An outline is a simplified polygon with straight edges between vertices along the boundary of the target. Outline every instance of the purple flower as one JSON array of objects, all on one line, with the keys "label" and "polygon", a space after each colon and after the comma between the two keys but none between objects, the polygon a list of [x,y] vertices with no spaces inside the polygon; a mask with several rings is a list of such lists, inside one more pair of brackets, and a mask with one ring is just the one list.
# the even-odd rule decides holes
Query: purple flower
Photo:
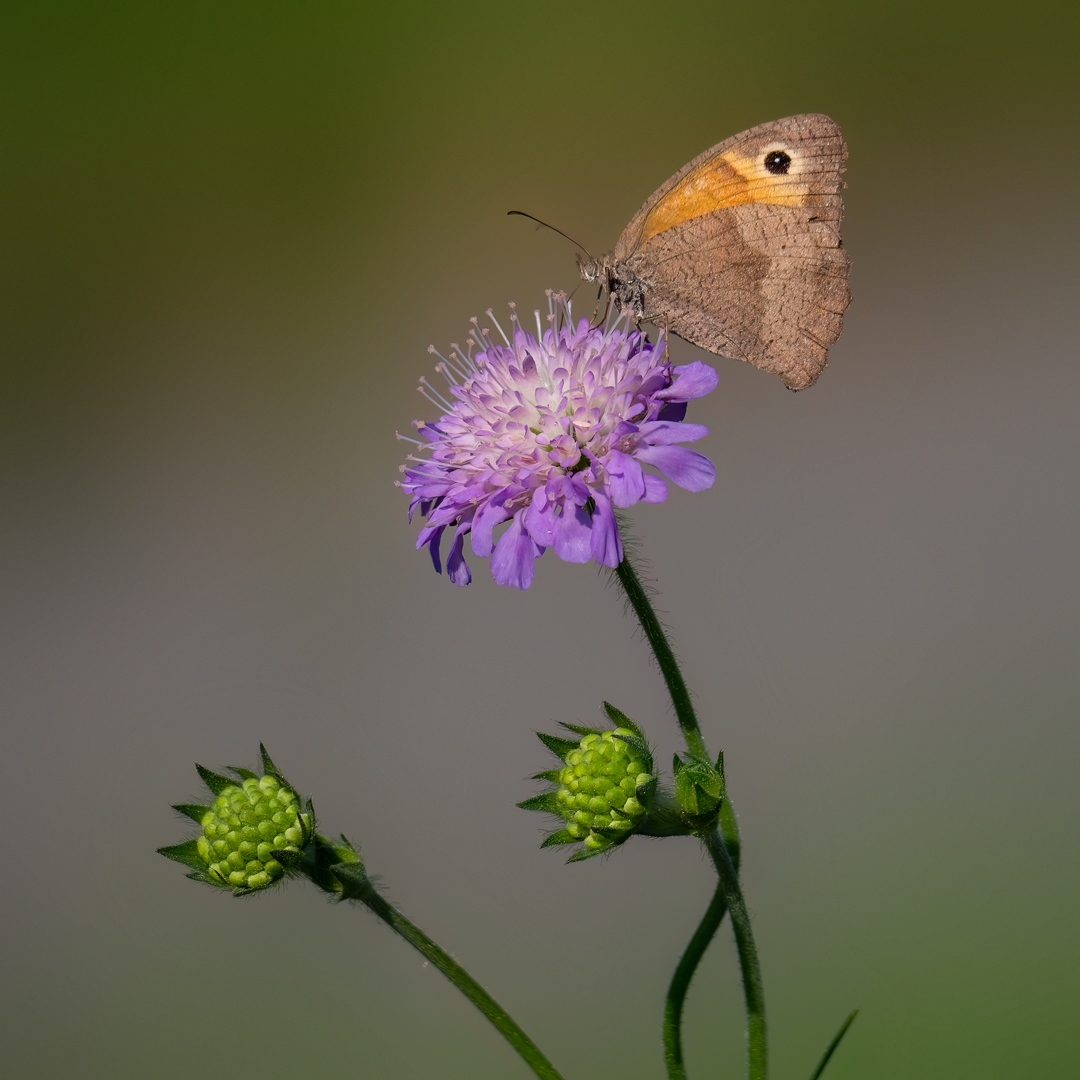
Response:
[{"label": "purple flower", "polygon": [[[503,345],[476,321],[465,351],[456,345],[436,368],[449,382],[449,401],[422,379],[421,391],[446,413],[435,423],[415,422],[428,457],[409,456],[400,487],[411,496],[410,519],[417,510],[428,519],[416,547],[428,546],[436,571],[441,572],[440,544],[445,529],[454,528],[445,567],[456,585],[467,585],[472,577],[463,557],[464,537],[471,532],[472,551],[479,557],[490,557],[495,582],[524,589],[532,582],[535,561],[550,547],[564,561],[617,566],[623,557],[614,509],[667,499],[667,483],[642,468],[649,465],[686,490],[699,491],[712,486],[715,474],[711,460],[678,444],[706,436],[707,428],[682,422],[688,401],[708,394],[718,382],[715,370],[702,362],[672,368],[662,332],[654,345],[639,330],[629,330],[629,316],[619,316],[607,326],[591,327],[584,318],[574,325],[567,297],[548,291],[548,328],[543,331],[536,311],[537,336],[523,331],[511,304],[511,342],[488,310]],[[497,539],[493,530],[507,521],[509,525]]]}]

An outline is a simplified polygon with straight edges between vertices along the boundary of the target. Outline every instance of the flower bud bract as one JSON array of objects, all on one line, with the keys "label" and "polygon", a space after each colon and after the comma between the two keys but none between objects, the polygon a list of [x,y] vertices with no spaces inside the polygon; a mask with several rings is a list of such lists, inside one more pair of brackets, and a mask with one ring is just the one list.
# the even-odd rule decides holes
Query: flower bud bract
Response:
[{"label": "flower bud bract", "polygon": [[192,868],[190,878],[233,890],[235,895],[246,895],[278,883],[291,870],[298,866],[314,833],[314,813],[309,799],[305,804],[273,764],[262,747],[264,773],[261,777],[245,769],[233,768],[236,779],[196,766],[215,799],[210,806],[181,805],[174,808],[200,824],[201,835],[181,845],[159,849],[160,853]]},{"label": "flower bud bract", "polygon": [[564,821],[563,827],[548,836],[543,845],[580,843],[581,847],[568,861],[578,861],[612,849],[644,826],[657,783],[651,754],[638,727],[618,710],[605,703],[605,710],[618,727],[604,731],[566,724],[562,725],[581,736],[578,741],[538,733],[540,738],[563,762],[563,767],[539,774],[536,778],[550,781],[553,786],[549,791],[518,804],[523,808],[555,813]]}]

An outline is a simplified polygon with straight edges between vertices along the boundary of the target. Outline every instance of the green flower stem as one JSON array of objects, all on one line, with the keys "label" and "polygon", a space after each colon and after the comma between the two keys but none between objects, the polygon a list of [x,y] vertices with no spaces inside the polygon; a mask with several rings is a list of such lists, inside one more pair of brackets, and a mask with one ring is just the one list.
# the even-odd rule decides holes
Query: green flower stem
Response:
[{"label": "green flower stem", "polygon": [[704,758],[708,756],[688,690],[662,625],[654,610],[647,593],[628,557],[626,553],[614,572],[626,597],[634,611],[655,657],[668,689],[679,725],[691,753]]},{"label": "green flower stem", "polygon": [[[698,965],[719,927],[727,910],[727,900],[723,884],[718,882],[714,895],[702,919],[678,964],[670,984],[665,1006],[663,1033],[665,1059],[669,1080],[686,1080],[687,1076],[683,1059],[681,1036],[681,1024],[686,995]],[[721,825],[724,835],[723,840],[731,856],[731,860],[737,872],[739,866],[740,850],[736,823],[729,803],[725,800],[721,815]]]},{"label": "green flower stem", "polygon": [[544,1080],[562,1080],[561,1076],[527,1035],[498,1003],[452,958],[431,939],[383,898],[369,882],[368,887],[351,893],[350,897],[364,904],[416,949],[441,972],[478,1008],[513,1047],[536,1075]]},{"label": "green flower stem", "polygon": [[687,1074],[684,1067],[681,1036],[682,1015],[686,996],[691,981],[701,959],[720,925],[727,910],[726,895],[722,884],[718,883],[713,898],[677,966],[669,987],[665,1008],[663,1028],[664,1054],[669,1080],[686,1080]]},{"label": "green flower stem", "polygon": [[766,1029],[763,987],[760,966],[752,934],[749,916],[741,891],[737,870],[726,845],[717,830],[703,833],[701,838],[716,868],[731,916],[741,968],[748,1021],[749,1080],[764,1080],[767,1074]]},{"label": "green flower stem", "polygon": [[[748,1080],[764,1080],[767,1071],[764,1002],[762,979],[749,919],[732,855],[718,832],[711,830],[701,835],[719,876],[718,894],[722,891],[726,908],[731,912],[740,962],[748,1020],[749,1046]],[[663,627],[623,546],[625,556],[614,571],[651,647],[668,689],[689,752],[705,759],[709,757],[686,685]],[[681,1021],[682,1003],[697,965],[722,919],[723,908],[715,897],[676,970],[665,1009],[665,1054],[670,1076],[680,1080],[685,1076],[678,1027]],[[725,795],[724,806],[728,819],[734,824],[734,813]]]}]

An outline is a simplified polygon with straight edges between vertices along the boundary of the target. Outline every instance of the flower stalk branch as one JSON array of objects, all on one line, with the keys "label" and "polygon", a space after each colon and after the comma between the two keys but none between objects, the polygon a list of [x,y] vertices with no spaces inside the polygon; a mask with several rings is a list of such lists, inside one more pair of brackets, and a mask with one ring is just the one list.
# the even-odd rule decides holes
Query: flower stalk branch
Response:
[{"label": "flower stalk branch", "polygon": [[[764,1080],[767,1070],[766,1031],[762,977],[749,917],[741,891],[735,859],[717,828],[709,825],[698,832],[720,877],[717,891],[677,967],[665,1007],[664,1030],[665,1058],[671,1080],[684,1080],[686,1074],[682,1059],[680,1028],[683,1003],[696,967],[720,924],[725,910],[730,911],[738,950],[748,1022],[748,1080]],[[614,572],[652,650],[666,684],[690,756],[708,769],[709,757],[688,690],[666,634],[646,590],[623,547],[624,556]],[[720,777],[721,809],[737,858],[738,844],[734,813]]]},{"label": "flower stalk branch", "polygon": [[767,1068],[766,1029],[763,986],[759,961],[751,929],[749,916],[741,890],[737,870],[722,837],[716,830],[702,834],[701,838],[717,871],[731,916],[740,963],[748,1023],[748,1080],[765,1080]]},{"label": "flower stalk branch", "polygon": [[[563,1080],[559,1073],[524,1031],[463,967],[381,895],[364,872],[362,863],[347,862],[331,865],[328,870],[342,885],[341,898],[363,904],[413,947],[448,979],[493,1025],[541,1080]],[[316,841],[326,843],[321,836]]]},{"label": "flower stalk branch", "polygon": [[[686,1080],[687,1075],[684,1064],[681,1037],[681,1025],[686,996],[699,963],[720,926],[727,909],[726,893],[722,882],[718,882],[714,895],[701,921],[678,964],[671,980],[665,1004],[663,1031],[664,1053],[669,1080]],[[725,800],[720,812],[720,825],[724,842],[737,872],[740,859],[740,845],[736,821],[729,802]]]},{"label": "flower stalk branch", "polygon": [[359,850],[343,836],[334,841],[317,832],[312,799],[302,800],[260,744],[262,776],[245,768],[229,767],[230,776],[195,766],[214,799],[209,805],[179,804],[173,809],[200,826],[201,834],[182,843],[158,849],[160,854],[189,867],[188,877],[241,898],[270,890],[289,877],[304,878],[338,901],[347,900],[363,904],[415,948],[478,1008],[541,1080],[563,1080],[554,1067],[510,1016],[464,968],[385,899],[368,876]]}]

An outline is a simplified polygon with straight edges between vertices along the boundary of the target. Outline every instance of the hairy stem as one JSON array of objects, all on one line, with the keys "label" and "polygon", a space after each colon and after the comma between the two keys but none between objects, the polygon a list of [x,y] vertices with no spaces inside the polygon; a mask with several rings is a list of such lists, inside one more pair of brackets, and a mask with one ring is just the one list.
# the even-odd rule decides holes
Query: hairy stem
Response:
[{"label": "hairy stem", "polygon": [[698,756],[708,756],[688,690],[662,624],[657,616],[647,593],[626,553],[614,572],[618,581],[639,622],[656,659],[665,682],[681,729],[689,751]]},{"label": "hairy stem", "polygon": [[[663,1032],[665,1059],[669,1080],[686,1080],[681,1038],[681,1025],[685,1001],[691,981],[704,954],[720,926],[727,909],[726,895],[722,884],[718,882],[712,900],[678,964],[670,984],[665,1005]],[[736,820],[729,801],[725,800],[719,819],[724,841],[737,872],[740,859],[740,844]]]},{"label": "hairy stem", "polygon": [[748,1080],[765,1080],[767,1073],[766,1028],[763,987],[759,960],[753,938],[749,916],[741,890],[737,870],[723,839],[716,830],[702,834],[701,838],[716,868],[731,916],[740,963],[748,1023]]},{"label": "hairy stem", "polygon": [[562,1080],[561,1076],[527,1035],[508,1014],[455,960],[390,904],[368,882],[368,887],[352,894],[353,898],[363,903],[417,950],[458,988],[487,1018],[518,1053],[535,1074],[544,1080]]}]

